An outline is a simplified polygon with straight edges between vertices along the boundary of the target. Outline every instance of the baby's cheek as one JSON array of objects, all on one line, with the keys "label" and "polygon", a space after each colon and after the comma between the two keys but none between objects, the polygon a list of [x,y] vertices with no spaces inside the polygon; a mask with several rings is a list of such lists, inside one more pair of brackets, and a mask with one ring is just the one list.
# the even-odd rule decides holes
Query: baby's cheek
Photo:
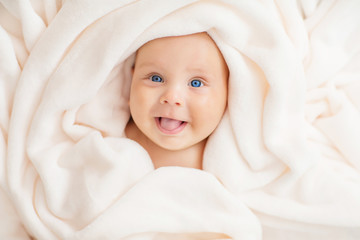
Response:
[{"label": "baby's cheek", "polygon": [[145,88],[140,86],[133,89],[132,96],[131,96],[134,102],[134,103],[139,104],[145,104],[149,102],[149,99],[151,99],[151,92],[150,92]]},{"label": "baby's cheek", "polygon": [[217,114],[221,113],[225,110],[226,106],[226,104],[227,100],[225,95],[221,94],[216,94],[211,100],[211,106],[214,111]]}]

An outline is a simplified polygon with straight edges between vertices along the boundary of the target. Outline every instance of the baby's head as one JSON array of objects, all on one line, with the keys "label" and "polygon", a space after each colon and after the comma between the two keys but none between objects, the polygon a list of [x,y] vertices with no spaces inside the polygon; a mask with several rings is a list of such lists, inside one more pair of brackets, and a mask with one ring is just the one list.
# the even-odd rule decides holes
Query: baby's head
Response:
[{"label": "baby's head", "polygon": [[228,68],[221,53],[214,42],[206,32],[183,36],[159,38],[146,43],[138,50],[134,67],[129,101],[131,116],[137,127],[147,138],[162,148],[170,150],[181,150],[202,142],[214,131],[221,119],[226,108],[227,100]]}]

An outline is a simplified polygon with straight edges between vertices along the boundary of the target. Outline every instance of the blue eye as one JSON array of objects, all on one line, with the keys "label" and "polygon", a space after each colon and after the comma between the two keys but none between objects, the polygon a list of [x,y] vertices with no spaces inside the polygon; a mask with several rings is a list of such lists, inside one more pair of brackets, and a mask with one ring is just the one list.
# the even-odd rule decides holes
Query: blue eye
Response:
[{"label": "blue eye", "polygon": [[192,85],[190,86],[197,88],[203,86],[203,83],[199,80],[195,80],[197,79],[193,80],[192,80],[190,84]]},{"label": "blue eye", "polygon": [[156,82],[163,82],[163,80],[160,76],[156,75],[152,75],[151,77],[151,81]]}]

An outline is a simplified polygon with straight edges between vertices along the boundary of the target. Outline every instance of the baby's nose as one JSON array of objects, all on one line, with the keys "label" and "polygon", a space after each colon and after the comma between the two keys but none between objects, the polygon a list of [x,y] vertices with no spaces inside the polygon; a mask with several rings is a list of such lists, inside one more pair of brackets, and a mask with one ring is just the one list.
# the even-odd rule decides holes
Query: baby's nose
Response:
[{"label": "baby's nose", "polygon": [[182,95],[179,91],[171,90],[167,91],[160,97],[160,103],[163,104],[168,104],[176,106],[182,106],[184,105],[184,101]]}]

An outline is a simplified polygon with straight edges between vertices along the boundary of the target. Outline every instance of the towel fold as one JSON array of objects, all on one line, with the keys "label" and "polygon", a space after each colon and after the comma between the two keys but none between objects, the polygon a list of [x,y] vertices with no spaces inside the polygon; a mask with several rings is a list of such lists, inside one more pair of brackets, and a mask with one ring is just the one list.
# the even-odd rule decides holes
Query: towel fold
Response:
[{"label": "towel fold", "polygon": [[[360,1],[280,0],[273,1],[199,0],[167,1],[135,0],[76,0],[72,1],[0,0],[0,235],[2,239],[120,239],[129,240],[142,239],[266,239],[360,239],[360,97]],[[208,140],[204,153],[203,171],[178,167],[166,167],[155,170],[148,154],[140,145],[125,137],[124,130],[130,115],[128,105],[131,71],[135,51],[145,43],[156,38],[189,34],[207,31],[222,52],[230,72],[229,82],[228,107],[220,124]]]}]

